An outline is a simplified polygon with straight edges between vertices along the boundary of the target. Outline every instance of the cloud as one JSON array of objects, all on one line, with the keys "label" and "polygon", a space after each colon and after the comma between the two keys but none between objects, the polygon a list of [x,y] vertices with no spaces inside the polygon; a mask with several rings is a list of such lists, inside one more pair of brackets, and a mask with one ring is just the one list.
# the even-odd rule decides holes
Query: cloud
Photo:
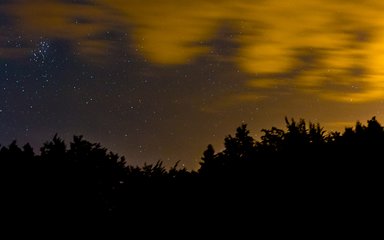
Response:
[{"label": "cloud", "polygon": [[[358,102],[373,101],[384,97],[384,84],[382,63],[384,59],[384,45],[380,44],[384,41],[384,22],[381,17],[384,4],[380,1],[373,0],[363,4],[358,1],[312,1],[296,0],[285,2],[275,0],[269,1],[228,1],[169,1],[151,1],[144,3],[140,1],[112,1],[105,1],[105,4],[118,5],[128,21],[133,25],[136,42],[140,44],[140,49],[152,62],[160,64],[185,64],[212,49],[204,45],[200,47],[197,43],[213,39],[217,28],[228,23],[238,31],[233,36],[239,49],[231,56],[233,62],[239,66],[246,73],[259,77],[251,79],[244,85],[247,89],[270,89],[289,84],[302,91],[314,94],[333,101],[350,102]],[[364,68],[363,72],[355,71]]]},{"label": "cloud", "polygon": [[[5,11],[16,21],[12,26],[13,35],[35,42],[42,38],[63,39],[70,41],[75,49],[84,54],[93,56],[97,55],[108,46],[108,42],[99,39],[96,41],[92,39],[92,36],[109,30],[114,19],[114,15],[110,13],[96,4],[84,4],[90,1],[78,1],[74,2],[55,0],[50,1],[44,0],[39,0],[31,1],[22,0],[18,1],[14,1],[1,7],[1,10]],[[2,38],[10,37],[2,34]],[[25,54],[29,54],[26,50]]]},{"label": "cloud", "polygon": [[[25,38],[36,39],[40,37],[64,39],[70,41],[77,52],[85,58],[101,56],[111,47],[121,47],[128,43],[124,40],[96,37],[110,31],[130,32],[134,44],[130,48],[154,64],[168,66],[187,64],[211,52],[214,47],[206,43],[217,39],[217,31],[225,25],[229,25],[234,31],[231,37],[237,49],[222,57],[238,66],[240,70],[250,75],[250,80],[243,85],[247,93],[261,88],[265,90],[288,85],[295,87],[299,91],[304,91],[332,101],[351,102],[374,101],[384,97],[384,80],[383,76],[384,50],[384,21],[382,17],[384,2],[377,0],[370,0],[365,2],[333,0],[314,1],[294,0],[281,2],[277,0],[263,1],[198,0],[194,1],[158,0],[105,0],[83,1],[45,0],[0,1],[0,12],[10,13],[6,19],[15,24],[16,32],[24,34]],[[12,49],[0,46],[0,57],[13,55]],[[0,39],[8,38],[3,32]]]}]

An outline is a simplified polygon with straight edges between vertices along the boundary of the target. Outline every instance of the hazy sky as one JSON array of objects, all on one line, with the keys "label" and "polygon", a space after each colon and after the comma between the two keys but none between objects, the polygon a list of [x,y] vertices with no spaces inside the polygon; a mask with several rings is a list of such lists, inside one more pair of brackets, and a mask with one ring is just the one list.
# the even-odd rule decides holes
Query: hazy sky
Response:
[{"label": "hazy sky", "polygon": [[169,166],[179,160],[187,167],[196,169],[201,155],[207,144],[212,143],[219,150],[222,146],[223,138],[243,122],[247,123],[256,139],[262,128],[283,127],[285,116],[305,119],[314,122],[319,122],[328,129],[340,130],[358,120],[365,121],[373,116],[383,120],[384,74],[384,2],[377,0],[356,1],[326,0],[311,1],[297,0],[282,1],[274,0],[80,0],[0,0],[0,144],[6,145],[16,138],[20,144],[30,142],[37,147],[57,133],[68,141],[75,134],[81,134],[91,141],[98,142],[113,151],[124,155],[131,164],[151,163],[161,159]]}]

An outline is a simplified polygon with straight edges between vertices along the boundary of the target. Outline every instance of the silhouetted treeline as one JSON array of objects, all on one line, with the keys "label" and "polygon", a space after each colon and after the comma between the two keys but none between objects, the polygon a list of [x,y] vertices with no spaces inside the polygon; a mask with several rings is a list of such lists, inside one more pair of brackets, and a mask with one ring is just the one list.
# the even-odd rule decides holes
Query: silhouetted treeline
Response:
[{"label": "silhouetted treeline", "polygon": [[345,128],[344,132],[327,132],[319,124],[307,123],[302,119],[298,122],[292,119],[285,118],[286,126],[285,130],[274,127],[270,129],[263,129],[261,139],[257,141],[251,137],[246,125],[241,125],[237,130],[235,136],[228,135],[224,141],[225,150],[215,153],[213,146],[209,145],[203,156],[199,174],[210,177],[217,176],[228,176],[254,177],[267,175],[293,177],[297,176],[311,178],[318,178],[325,175],[332,177],[351,175],[358,169],[360,175],[365,171],[372,171],[379,170],[382,162],[381,157],[384,152],[384,129],[374,116],[372,119],[367,121],[367,125],[357,122],[354,128]]},{"label": "silhouetted treeline", "polygon": [[149,197],[155,197],[162,187],[168,186],[177,179],[182,182],[184,178],[192,177],[195,173],[177,167],[177,164],[168,171],[160,161],[155,164],[145,165],[141,167],[135,167],[128,165],[125,159],[111,152],[97,144],[88,142],[80,136],[74,136],[73,140],[68,146],[56,134],[51,141],[46,142],[40,150],[41,154],[37,156],[29,144],[20,148],[14,140],[8,147],[2,147],[0,151],[0,172],[2,204],[1,212],[8,211],[13,215],[18,213],[24,215],[35,215],[47,214],[51,216],[80,216],[87,217],[92,216],[96,217],[107,216],[116,214],[116,208],[131,208],[133,204],[143,204],[143,200],[149,203],[157,203],[152,199],[145,199]]},{"label": "silhouetted treeline", "polygon": [[347,128],[342,132],[327,132],[318,124],[307,123],[303,120],[298,121],[286,119],[286,129],[272,128],[262,130],[261,140],[254,140],[245,124],[237,128],[235,135],[228,135],[224,140],[224,150],[215,153],[214,147],[209,144],[203,155],[200,169],[196,172],[175,166],[167,170],[161,161],[140,167],[130,166],[124,158],[107,150],[97,143],[91,143],[76,135],[68,146],[58,135],[43,145],[38,156],[29,144],[19,147],[14,141],[8,146],[3,146],[0,151],[0,173],[2,204],[0,211],[15,215],[19,214],[32,216],[41,215],[48,217],[56,216],[83,217],[143,216],[147,222],[159,218],[171,210],[164,207],[174,204],[175,208],[180,207],[182,202],[188,199],[199,206],[216,206],[206,200],[218,193],[222,195],[247,185],[251,194],[262,189],[269,191],[279,191],[287,187],[291,189],[329,187],[333,189],[344,189],[348,186],[357,186],[368,183],[372,186],[379,181],[382,173],[382,158],[384,151],[384,129],[374,117],[364,125],[357,121],[355,128]]}]

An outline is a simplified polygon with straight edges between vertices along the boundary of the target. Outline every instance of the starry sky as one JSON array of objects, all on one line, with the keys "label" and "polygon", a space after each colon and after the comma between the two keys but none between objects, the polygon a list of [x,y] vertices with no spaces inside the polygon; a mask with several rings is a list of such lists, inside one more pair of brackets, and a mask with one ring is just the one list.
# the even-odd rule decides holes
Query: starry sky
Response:
[{"label": "starry sky", "polygon": [[364,122],[374,116],[383,120],[384,74],[384,2],[380,0],[351,1],[337,0],[236,0],[20,0],[0,0],[0,144],[6,145],[16,138],[21,145],[29,141],[36,149],[56,133],[68,141],[74,134],[83,135],[87,140],[100,143],[111,150],[125,156],[129,164],[140,165],[161,160],[169,167],[177,161],[189,169],[197,169],[200,156],[210,142],[219,150],[223,147],[223,139],[242,123],[247,123],[254,138],[260,137],[262,128],[283,127],[285,116],[320,122],[327,130],[341,130],[359,120]]}]

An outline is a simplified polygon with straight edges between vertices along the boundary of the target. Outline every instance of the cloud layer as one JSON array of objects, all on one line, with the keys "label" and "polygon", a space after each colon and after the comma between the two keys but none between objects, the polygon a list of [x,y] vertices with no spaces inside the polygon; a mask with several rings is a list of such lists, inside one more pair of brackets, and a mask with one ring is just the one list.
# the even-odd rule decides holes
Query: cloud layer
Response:
[{"label": "cloud layer", "polygon": [[[267,1],[251,1],[247,0],[233,1],[202,0],[190,1],[163,0],[161,1],[119,0],[70,1],[56,0],[14,1],[0,1],[1,24],[0,45],[0,58],[21,57],[29,54],[34,42],[41,38],[67,40],[79,55],[85,58],[100,58],[111,48],[130,47],[153,64],[167,66],[187,64],[212,51],[212,46],[209,42],[215,40],[220,29],[229,29],[231,33],[225,38],[237,48],[229,54],[221,55],[223,61],[233,62],[242,71],[249,75],[249,79],[244,86],[247,90],[246,95],[237,94],[236,101],[258,99],[258,92],[288,86],[324,99],[343,102],[361,102],[374,101],[384,97],[384,44],[384,19],[381,14],[384,9],[382,1],[375,0],[365,1],[363,5],[358,1],[315,1],[293,0],[284,2],[275,0]],[[132,36],[133,46],[124,46],[125,42],[112,35],[116,33]]]}]

